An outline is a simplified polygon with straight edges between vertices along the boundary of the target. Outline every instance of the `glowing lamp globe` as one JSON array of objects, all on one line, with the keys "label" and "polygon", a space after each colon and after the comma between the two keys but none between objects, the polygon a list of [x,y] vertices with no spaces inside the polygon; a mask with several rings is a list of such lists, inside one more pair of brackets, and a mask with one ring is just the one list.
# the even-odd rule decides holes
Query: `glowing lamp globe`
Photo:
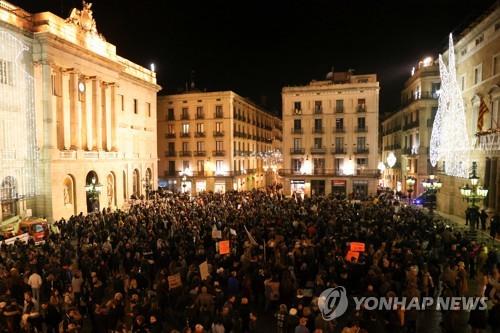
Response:
[{"label": "glowing lamp globe", "polygon": [[396,157],[393,152],[389,152],[389,153],[386,159],[387,164],[391,169],[396,163]]},{"label": "glowing lamp globe", "polygon": [[385,165],[381,160],[378,164],[378,170],[379,168],[380,172],[384,172],[385,168],[386,169]]}]

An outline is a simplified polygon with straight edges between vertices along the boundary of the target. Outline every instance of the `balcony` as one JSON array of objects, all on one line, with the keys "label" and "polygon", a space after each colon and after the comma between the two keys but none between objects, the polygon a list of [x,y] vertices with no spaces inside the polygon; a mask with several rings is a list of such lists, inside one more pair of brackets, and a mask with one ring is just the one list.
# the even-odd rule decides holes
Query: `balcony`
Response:
[{"label": "balcony", "polygon": [[[59,157],[60,159],[69,160],[75,160],[77,157],[77,152],[73,150],[68,150],[64,151],[60,151],[59,153]],[[15,150],[3,150],[5,151],[0,151],[0,159],[5,160],[12,160],[16,158]]]},{"label": "balcony", "polygon": [[430,92],[426,91],[428,92],[422,92],[418,95],[412,94],[410,98],[403,100],[401,104],[402,107],[405,107],[419,100],[437,100],[438,96],[436,92]]},{"label": "balcony", "polygon": [[180,151],[179,153],[179,157],[190,157],[192,156],[192,152],[191,151],[187,151],[187,150],[185,151]]},{"label": "balcony", "polygon": [[199,113],[196,113],[196,118],[197,120],[201,119],[205,119],[205,116],[203,112]]},{"label": "balcony", "polygon": [[172,139],[176,137],[176,134],[174,133],[166,133],[165,136],[165,138],[170,139]]},{"label": "balcony", "polygon": [[292,114],[297,115],[302,115],[302,111],[303,110],[294,108],[292,111]]},{"label": "balcony", "polygon": [[290,154],[299,154],[303,155],[305,153],[305,149],[303,148],[291,148],[290,150]]},{"label": "balcony", "polygon": [[172,150],[173,151],[166,151],[165,153],[165,157],[176,157],[176,151]]},{"label": "balcony", "polygon": [[181,132],[180,135],[181,138],[187,138],[191,136],[190,133],[191,132]]},{"label": "balcony", "polygon": [[214,114],[214,118],[217,119],[222,119],[223,117],[223,112],[215,112]]},{"label": "balcony", "polygon": [[301,128],[292,128],[291,131],[292,134],[303,134],[303,129]]},{"label": "balcony", "polygon": [[173,115],[169,115],[168,117],[167,115],[167,121],[175,121],[175,117]]},{"label": "balcony", "polygon": [[179,171],[173,170],[167,170],[164,172],[164,176],[167,177],[175,177],[179,175]]},{"label": "balcony", "polygon": [[369,153],[369,149],[364,147],[362,148],[357,148],[354,152],[354,154],[367,154]]},{"label": "balcony", "polygon": [[185,113],[181,114],[181,120],[189,120],[189,115],[188,113]]},{"label": "balcony", "polygon": [[403,130],[409,130],[414,128],[419,127],[419,121],[417,120],[415,121],[413,121],[408,123],[403,126]]},{"label": "balcony", "polygon": [[344,148],[340,148],[341,147],[337,148],[332,148],[331,151],[332,154],[346,154],[346,149]]},{"label": "balcony", "polygon": [[220,157],[225,156],[225,151],[223,150],[217,150],[213,151],[213,156],[215,156]]},{"label": "balcony", "polygon": [[195,151],[194,154],[194,156],[206,156],[206,151]]},{"label": "balcony", "polygon": [[278,174],[283,177],[298,176],[314,176],[337,177],[351,177],[374,178],[379,178],[381,172],[377,169],[358,169],[352,174],[347,175],[340,169],[334,169],[316,168],[310,173],[305,174],[299,170],[289,169],[282,169],[278,170]]},{"label": "balcony", "polygon": [[312,154],[325,154],[326,152],[326,148],[324,147],[313,147],[313,149],[312,147],[310,151],[311,153]]},{"label": "balcony", "polygon": [[412,147],[406,147],[402,149],[401,154],[404,155],[417,155],[419,150],[419,147],[415,147],[411,148]]},{"label": "balcony", "polygon": [[322,107],[315,107],[314,110],[314,114],[322,114],[323,112],[323,111]]},{"label": "balcony", "polygon": [[396,125],[396,126],[389,128],[385,130],[384,134],[387,135],[394,133],[401,130],[402,129],[401,125]]},{"label": "balcony", "polygon": [[334,127],[333,130],[334,133],[345,133],[345,127]]},{"label": "balcony", "polygon": [[359,133],[367,132],[368,131],[366,126],[362,126],[364,127],[356,127],[355,131]]},{"label": "balcony", "polygon": [[195,132],[195,137],[198,138],[204,137],[206,136],[205,132]]},{"label": "balcony", "polygon": [[366,112],[366,105],[364,104],[358,104],[356,107],[356,112],[361,113]]},{"label": "balcony", "polygon": [[324,128],[322,127],[314,127],[312,131],[312,133],[317,134],[323,134],[324,132]]},{"label": "balcony", "polygon": [[224,135],[224,131],[214,131],[213,134],[214,137],[223,137]]},{"label": "balcony", "polygon": [[344,107],[342,106],[336,106],[335,111],[337,113],[344,113]]}]

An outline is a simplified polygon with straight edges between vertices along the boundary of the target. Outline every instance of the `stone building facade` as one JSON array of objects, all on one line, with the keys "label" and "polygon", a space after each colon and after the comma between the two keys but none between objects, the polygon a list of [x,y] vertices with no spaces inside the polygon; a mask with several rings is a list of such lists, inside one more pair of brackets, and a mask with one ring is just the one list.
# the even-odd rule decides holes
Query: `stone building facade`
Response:
[{"label": "stone building facade", "polygon": [[[156,83],[155,73],[117,55],[115,46],[109,43],[98,33],[95,21],[92,16],[91,4],[85,3],[82,9],[74,9],[69,18],[63,19],[49,12],[21,15],[19,10],[9,4],[2,2],[0,19],[32,40],[32,52],[31,65],[33,74],[35,123],[34,133],[37,156],[36,189],[31,197],[29,206],[35,215],[56,219],[99,209],[121,207],[132,194],[141,195],[157,186],[156,120],[156,95],[160,88]],[[31,135],[27,132],[21,135]]]},{"label": "stone building facade", "polygon": [[352,75],[348,72],[328,73],[326,80],[314,81],[304,86],[282,88],[282,112],[284,133],[288,136],[283,145],[284,167],[279,174],[285,178],[284,185],[285,193],[299,192],[307,195],[337,193],[348,195],[353,194],[360,197],[375,193],[378,185],[379,172],[377,168],[378,163],[379,101],[379,83],[375,74],[359,75]]},{"label": "stone building facade", "polygon": [[161,185],[169,189],[197,193],[205,191],[224,192],[230,190],[249,190],[266,186],[277,180],[275,173],[279,166],[271,167],[271,152],[281,151],[281,120],[267,112],[263,108],[231,91],[207,92],[190,91],[183,93],[158,97],[158,128],[159,176]]}]

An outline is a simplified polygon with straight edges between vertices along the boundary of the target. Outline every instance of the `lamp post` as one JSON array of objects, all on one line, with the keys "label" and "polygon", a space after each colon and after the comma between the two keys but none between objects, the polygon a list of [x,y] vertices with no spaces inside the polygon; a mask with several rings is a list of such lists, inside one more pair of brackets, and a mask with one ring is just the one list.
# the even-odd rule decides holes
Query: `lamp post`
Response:
[{"label": "lamp post", "polygon": [[391,150],[388,155],[386,159],[387,164],[389,168],[391,171],[389,172],[391,179],[391,186],[394,186],[394,182],[395,178],[393,174],[394,172],[394,170],[392,169],[395,165],[397,161],[397,159],[394,153]]},{"label": "lamp post", "polygon": [[472,164],[472,172],[469,177],[470,186],[466,184],[460,188],[460,192],[462,196],[467,202],[469,206],[468,208],[469,214],[470,231],[474,231],[477,221],[479,217],[479,207],[475,204],[482,201],[486,197],[488,193],[488,189],[484,188],[479,185],[479,178],[477,175],[477,163],[474,161]]},{"label": "lamp post", "polygon": [[411,204],[411,196],[414,189],[413,188],[414,184],[415,184],[416,180],[415,178],[410,176],[406,180],[408,196],[409,196],[409,204]]},{"label": "lamp post", "polygon": [[92,211],[95,212],[97,207],[95,204],[96,199],[98,202],[99,195],[101,192],[103,186],[99,183],[97,183],[97,181],[96,177],[92,177],[89,185],[88,183],[85,187],[86,192],[88,193],[88,197],[92,205]]},{"label": "lamp post", "polygon": [[430,198],[428,207],[431,215],[432,215],[434,210],[436,207],[436,194],[442,186],[442,184],[434,175],[430,175],[429,178],[422,182],[423,187],[425,188],[427,193]]}]

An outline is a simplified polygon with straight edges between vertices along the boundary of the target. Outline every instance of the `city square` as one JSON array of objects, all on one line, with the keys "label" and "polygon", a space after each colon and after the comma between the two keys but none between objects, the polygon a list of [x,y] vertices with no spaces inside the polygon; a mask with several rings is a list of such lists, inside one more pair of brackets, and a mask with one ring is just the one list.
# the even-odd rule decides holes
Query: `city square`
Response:
[{"label": "city square", "polygon": [[267,3],[191,2],[42,1],[0,0],[0,332],[197,333],[372,333],[395,332],[500,333],[500,1],[438,2],[410,10],[403,3],[340,3],[322,0]]}]

